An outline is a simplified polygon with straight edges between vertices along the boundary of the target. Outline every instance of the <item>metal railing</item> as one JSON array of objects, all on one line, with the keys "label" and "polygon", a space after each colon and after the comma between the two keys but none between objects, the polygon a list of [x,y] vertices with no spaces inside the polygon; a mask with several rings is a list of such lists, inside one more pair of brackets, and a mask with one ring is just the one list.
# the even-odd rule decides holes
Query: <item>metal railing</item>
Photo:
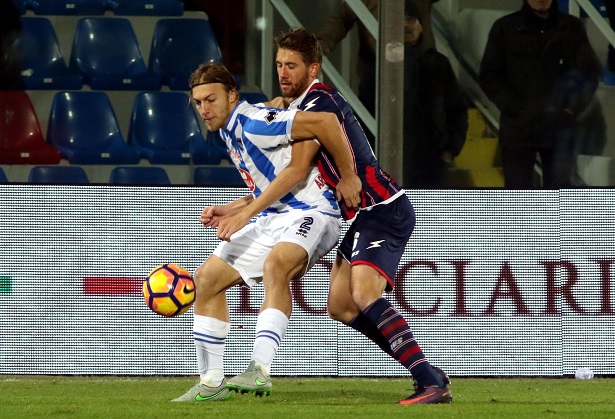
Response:
[{"label": "metal railing", "polygon": [[[375,136],[378,128],[376,119],[361,102],[350,86],[327,57],[323,57],[322,71],[341,94],[346,98],[356,114],[363,122],[364,126]],[[264,92],[270,97],[273,90],[271,83],[273,76],[273,69],[272,64],[274,59],[271,41],[273,37],[273,30],[271,25],[267,25],[262,38],[261,86]],[[289,26],[296,27],[303,27],[300,21],[288,6],[284,0],[264,0],[262,14],[269,22],[273,21],[273,9],[279,13]],[[378,23],[365,6],[360,0],[345,0],[372,34],[378,40]]]}]

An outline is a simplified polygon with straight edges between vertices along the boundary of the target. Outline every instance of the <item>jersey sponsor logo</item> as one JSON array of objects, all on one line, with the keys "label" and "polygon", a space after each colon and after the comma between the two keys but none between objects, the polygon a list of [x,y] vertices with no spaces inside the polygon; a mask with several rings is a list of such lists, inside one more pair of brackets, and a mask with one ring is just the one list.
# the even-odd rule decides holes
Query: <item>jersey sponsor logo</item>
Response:
[{"label": "jersey sponsor logo", "polygon": [[300,226],[296,234],[301,236],[303,237],[307,237],[307,235],[311,229],[311,227],[314,222],[313,218],[311,217],[304,217],[304,221]]},{"label": "jersey sponsor logo", "polygon": [[351,255],[352,257],[356,256],[359,252],[359,250],[353,250],[357,247],[358,241],[360,234],[359,232],[355,232],[353,243],[353,248],[352,246],[353,251],[352,251]]},{"label": "jersey sponsor logo", "polygon": [[304,110],[306,111],[315,106],[318,99],[318,97],[317,97],[313,99],[305,105]]},{"label": "jersey sponsor logo", "polygon": [[279,112],[276,110],[269,110],[267,113],[266,117],[265,115],[265,120],[267,124],[270,124],[276,119]]},{"label": "jersey sponsor logo", "polygon": [[241,155],[237,150],[231,149],[233,150],[228,150],[229,155],[231,159],[236,166],[240,164],[242,159]]},{"label": "jersey sponsor logo", "polygon": [[386,240],[377,240],[379,241],[375,241],[371,242],[371,245],[366,248],[366,250],[369,249],[374,248],[381,247],[381,243],[382,243]]},{"label": "jersey sponsor logo", "polygon": [[321,189],[326,186],[326,183],[322,175],[318,174],[314,180],[319,189]]},{"label": "jersey sponsor logo", "polygon": [[255,188],[255,182],[251,176],[249,172],[243,169],[240,168],[238,169],[242,177],[242,178],[251,192],[254,192]]}]

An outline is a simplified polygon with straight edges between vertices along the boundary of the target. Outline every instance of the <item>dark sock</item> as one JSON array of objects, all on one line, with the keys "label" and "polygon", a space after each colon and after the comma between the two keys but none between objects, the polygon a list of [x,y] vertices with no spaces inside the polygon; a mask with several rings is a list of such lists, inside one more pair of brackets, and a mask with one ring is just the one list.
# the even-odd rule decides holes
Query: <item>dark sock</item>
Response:
[{"label": "dark sock", "polygon": [[380,298],[363,311],[365,317],[375,325],[389,344],[392,351],[392,356],[406,368],[410,371],[412,375],[416,380],[419,386],[428,386],[437,385],[440,387],[444,387],[442,380],[436,375],[415,339],[407,322],[395,308],[385,298]]},{"label": "dark sock", "polygon": [[385,352],[391,356],[394,357],[393,353],[390,348],[389,342],[384,337],[378,328],[361,312],[346,325],[361,333],[375,343]]}]

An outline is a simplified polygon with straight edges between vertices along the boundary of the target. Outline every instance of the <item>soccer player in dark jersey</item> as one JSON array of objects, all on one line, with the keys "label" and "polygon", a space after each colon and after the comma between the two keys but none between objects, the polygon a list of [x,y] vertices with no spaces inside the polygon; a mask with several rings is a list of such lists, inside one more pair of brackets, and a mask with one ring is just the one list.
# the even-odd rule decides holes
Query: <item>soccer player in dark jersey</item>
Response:
[{"label": "soccer player in dark jersey", "polygon": [[[276,98],[270,105],[300,109],[305,111],[328,112],[336,115],[345,135],[354,160],[355,170],[362,182],[361,202],[358,208],[342,207],[342,217],[352,224],[339,246],[332,273],[327,307],[331,317],[362,333],[409,370],[415,381],[415,393],[398,403],[403,404],[451,403],[452,395],[448,387],[448,378],[444,372],[430,365],[415,339],[405,319],[382,295],[384,291],[393,289],[397,268],[415,224],[414,210],[404,191],[380,166],[361,127],[346,100],[333,88],[320,83],[316,78],[322,61],[322,51],[315,35],[304,29],[293,29],[275,39],[277,49],[276,62],[282,98]],[[330,153],[318,141],[304,140],[302,157],[315,159],[325,181],[335,189],[340,179],[340,174]],[[232,216],[227,219],[227,234],[232,234],[245,224],[246,218]],[[276,185],[277,178],[271,183]]]},{"label": "soccer player in dark jersey", "polygon": [[[342,216],[352,224],[340,244],[332,271],[327,311],[331,317],[364,334],[410,371],[415,381],[415,393],[398,403],[403,404],[451,403],[452,399],[446,375],[440,370],[431,366],[415,339],[407,322],[383,295],[383,291],[393,289],[395,275],[403,252],[415,225],[415,216],[413,206],[400,186],[382,169],[371,148],[363,130],[346,100],[333,88],[321,83],[316,79],[322,62],[322,50],[314,34],[304,29],[293,29],[275,38],[277,71],[284,104],[288,107],[308,111],[336,113],[355,159],[355,169],[362,182],[362,202],[358,211],[348,207],[342,210]],[[331,155],[314,140],[317,164],[326,182],[334,189],[340,177]]]}]

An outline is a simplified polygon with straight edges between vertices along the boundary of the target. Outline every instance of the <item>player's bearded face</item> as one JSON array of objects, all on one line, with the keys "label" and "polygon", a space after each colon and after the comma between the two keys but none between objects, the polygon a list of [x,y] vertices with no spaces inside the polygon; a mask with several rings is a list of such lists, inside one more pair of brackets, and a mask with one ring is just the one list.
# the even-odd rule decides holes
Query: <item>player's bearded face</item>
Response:
[{"label": "player's bearded face", "polygon": [[215,131],[224,127],[235,104],[232,100],[236,92],[227,92],[223,84],[219,83],[196,85],[192,90],[192,98],[199,114],[206,123],[208,130]]},{"label": "player's bearded face", "polygon": [[295,51],[284,49],[279,49],[276,58],[276,63],[281,93],[284,98],[296,98],[302,94],[312,81],[309,69],[303,61],[301,55]]}]

